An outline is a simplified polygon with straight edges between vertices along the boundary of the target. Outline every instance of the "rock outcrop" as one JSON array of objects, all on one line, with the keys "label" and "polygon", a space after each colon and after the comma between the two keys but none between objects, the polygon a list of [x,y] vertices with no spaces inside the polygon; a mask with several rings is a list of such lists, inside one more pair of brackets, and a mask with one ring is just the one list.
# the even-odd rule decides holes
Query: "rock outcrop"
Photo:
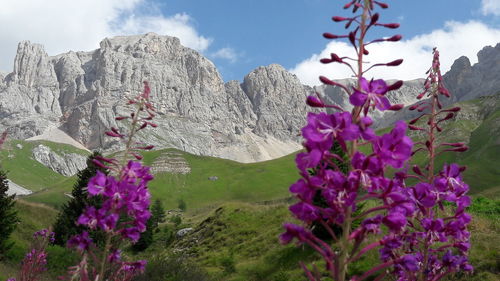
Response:
[{"label": "rock outcrop", "polygon": [[[332,102],[346,109],[350,108],[347,97],[334,87],[320,87],[312,88],[302,85],[297,78],[278,65],[274,64],[256,69],[244,77],[243,84],[236,81],[224,82],[213,63],[194,50],[182,46],[177,38],[148,33],[143,35],[106,38],[100,44],[100,48],[91,52],[70,52],[51,57],[47,55],[42,46],[25,41],[19,44],[12,74],[0,75],[0,131],[7,128],[12,138],[26,139],[59,129],[86,148],[112,150],[120,149],[120,145],[114,140],[104,136],[104,131],[112,126],[124,129],[123,125],[114,120],[116,116],[130,112],[124,104],[125,98],[139,93],[142,89],[142,81],[149,81],[152,89],[152,99],[158,114],[155,120],[158,127],[138,136],[140,140],[161,148],[172,147],[196,154],[226,158],[244,162],[252,162],[276,158],[300,149],[300,128],[304,125],[307,108],[304,102],[306,96],[313,91],[323,94]],[[496,48],[488,47],[481,51],[479,63],[473,66],[465,59],[459,59],[444,79],[459,100],[490,93],[494,89],[500,89],[498,82],[500,48],[498,44]],[[393,103],[412,104],[421,86],[421,80],[408,81],[405,86],[389,97]],[[383,126],[407,115],[403,113],[399,115],[381,114],[375,116]]]},{"label": "rock outcrop", "polygon": [[77,173],[77,172],[86,168],[86,157],[79,154],[73,153],[63,153],[59,154],[55,152],[48,147],[42,144],[38,144],[32,151],[33,158],[45,166],[58,173],[65,176],[71,176]]}]

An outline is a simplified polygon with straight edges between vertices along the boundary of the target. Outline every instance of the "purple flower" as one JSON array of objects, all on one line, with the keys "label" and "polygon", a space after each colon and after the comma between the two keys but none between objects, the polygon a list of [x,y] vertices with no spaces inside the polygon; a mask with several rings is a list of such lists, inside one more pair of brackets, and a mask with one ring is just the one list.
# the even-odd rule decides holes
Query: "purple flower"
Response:
[{"label": "purple flower", "polygon": [[306,146],[310,146],[313,144],[320,145],[323,149],[328,150],[332,147],[334,138],[345,149],[345,141],[353,140],[359,138],[359,127],[352,123],[351,113],[345,112],[329,114],[321,112],[319,113],[308,113],[307,120],[307,125],[302,129],[302,133],[306,141]]},{"label": "purple flower", "polygon": [[68,246],[72,247],[76,247],[77,249],[81,251],[85,251],[89,249],[92,242],[91,237],[90,239],[89,234],[87,231],[83,231],[81,234],[73,236],[72,238],[68,240]]},{"label": "purple flower", "polygon": [[87,188],[89,195],[93,196],[98,195],[104,193],[106,185],[107,180],[107,176],[103,173],[101,171],[97,171],[96,175],[90,179]]},{"label": "purple flower", "polygon": [[397,121],[395,125],[391,132],[382,136],[378,138],[374,141],[373,146],[375,152],[382,161],[387,164],[392,166],[397,169],[401,168],[406,161],[410,158],[412,151],[413,143],[411,139],[405,135],[407,126],[405,122],[401,121]]},{"label": "purple flower", "polygon": [[406,217],[402,214],[399,212],[390,212],[385,218],[384,216],[383,222],[391,231],[395,232],[399,232],[406,225],[407,221]]},{"label": "purple flower", "polygon": [[419,270],[419,265],[420,263],[414,255],[409,254],[402,257],[401,263],[405,269],[409,271],[414,272]]},{"label": "purple flower", "polygon": [[318,149],[313,149],[309,152],[304,152],[297,154],[296,158],[296,162],[297,168],[301,171],[305,173],[307,168],[315,168],[319,164],[322,157],[322,152]]},{"label": "purple flower", "polygon": [[298,181],[290,186],[289,191],[296,194],[303,200],[307,202],[311,202],[314,197],[316,193],[316,189],[309,185],[306,180],[302,179],[299,179]]},{"label": "purple flower", "polygon": [[374,233],[376,234],[380,232],[380,225],[382,221],[383,217],[382,215],[377,215],[377,216],[370,218],[365,219],[362,223],[362,226],[366,232],[367,233]]},{"label": "purple flower", "polygon": [[419,183],[414,187],[412,188],[414,197],[416,202],[415,203],[426,208],[430,208],[434,206],[436,204],[437,198],[436,194],[433,191],[433,189],[431,185],[426,183]]},{"label": "purple flower", "polygon": [[289,207],[289,210],[299,219],[307,222],[311,222],[317,220],[319,217],[319,213],[317,207],[313,206],[313,205],[303,202],[299,202]]},{"label": "purple flower", "polygon": [[372,105],[376,106],[380,110],[388,110],[391,106],[389,101],[384,95],[388,92],[388,87],[384,80],[380,79],[376,80],[371,80],[369,83],[365,78],[361,77],[360,82],[361,90],[355,89],[353,94],[349,98],[351,104],[355,106],[364,106],[365,104],[368,106]]},{"label": "purple flower", "polygon": [[280,235],[280,241],[282,244],[286,244],[290,243],[293,239],[294,238],[298,238],[299,242],[303,242],[307,239],[308,239],[311,234],[302,227],[298,225],[290,223],[286,223],[282,226],[285,228],[285,232]]}]

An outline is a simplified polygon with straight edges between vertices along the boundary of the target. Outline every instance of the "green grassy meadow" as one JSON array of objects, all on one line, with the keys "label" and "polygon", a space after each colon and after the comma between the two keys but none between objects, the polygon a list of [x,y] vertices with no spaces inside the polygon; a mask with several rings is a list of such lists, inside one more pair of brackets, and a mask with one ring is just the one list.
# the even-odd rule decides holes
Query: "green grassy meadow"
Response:
[{"label": "green grassy meadow", "polygon": [[[163,155],[174,152],[184,159],[192,170],[187,174],[158,173],[149,186],[153,199],[160,199],[167,210],[177,209],[179,200],[184,200],[188,210],[182,214],[182,224],[177,226],[169,222],[164,223],[160,232],[154,235],[158,238],[155,244],[137,257],[167,256],[180,251],[187,254],[194,263],[207,272],[212,280],[261,280],[266,281],[303,280],[302,272],[297,264],[299,260],[316,264],[321,268],[322,264],[317,255],[306,247],[283,246],[278,243],[278,236],[282,231],[282,222],[293,220],[288,211],[289,186],[299,178],[294,162],[295,153],[273,160],[247,164],[211,157],[194,155],[173,149],[163,149],[143,153],[145,165],[150,165]],[[464,153],[445,153],[437,159],[437,171],[446,163],[455,162],[468,167],[464,174],[464,178],[471,188],[470,193],[475,199],[470,211],[474,217],[471,229],[472,237],[471,262],[477,268],[473,277],[453,276],[447,280],[500,280],[500,169],[497,162],[500,151],[500,95],[461,103],[463,116],[449,122],[443,127],[442,141],[466,141],[471,149]],[[47,142],[30,142],[11,140],[0,153],[2,168],[9,171],[8,175],[11,180],[35,192],[31,195],[18,200],[17,208],[22,222],[12,236],[15,245],[10,254],[12,261],[0,264],[0,281],[12,275],[28,247],[33,232],[52,224],[61,205],[70,198],[64,193],[70,193],[76,177],[65,177],[54,172],[32,159],[31,149],[39,143],[43,143],[56,151],[73,152],[87,155],[88,153],[69,146]],[[72,255],[61,248],[53,247],[49,249],[54,259],[49,261],[51,273],[46,276],[47,280],[62,272],[65,262],[61,262],[64,256]],[[371,254],[351,268],[352,275],[366,270],[376,261],[376,254]],[[185,227],[192,227],[195,231],[181,239],[162,239],[164,235]],[[427,155],[419,153],[414,158],[415,163],[424,163]],[[208,180],[215,176],[218,180]]]}]

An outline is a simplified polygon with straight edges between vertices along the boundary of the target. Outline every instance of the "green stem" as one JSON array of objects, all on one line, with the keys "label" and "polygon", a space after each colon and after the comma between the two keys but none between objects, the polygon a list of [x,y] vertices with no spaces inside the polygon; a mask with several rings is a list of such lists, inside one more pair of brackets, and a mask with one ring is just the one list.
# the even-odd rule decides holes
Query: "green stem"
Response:
[{"label": "green stem", "polygon": [[102,257],[100,268],[99,275],[98,279],[95,280],[98,281],[100,281],[98,280],[104,281],[104,276],[106,264],[106,262],[108,254],[111,244],[111,235],[108,233],[106,233],[106,239],[105,246]]}]

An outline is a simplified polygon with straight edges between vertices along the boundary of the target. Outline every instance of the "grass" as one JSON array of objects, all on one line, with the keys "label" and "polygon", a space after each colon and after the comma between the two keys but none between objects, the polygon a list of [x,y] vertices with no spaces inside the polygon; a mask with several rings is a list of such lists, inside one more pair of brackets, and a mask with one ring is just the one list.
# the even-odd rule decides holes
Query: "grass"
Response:
[{"label": "grass", "polygon": [[[1,168],[8,171],[8,178],[15,182],[15,183],[33,191],[38,191],[51,188],[57,183],[66,179],[67,178],[53,171],[37,161],[33,159],[32,151],[37,145],[42,144],[49,147],[55,152],[59,154],[64,153],[74,153],[82,155],[88,155],[88,152],[75,148],[70,145],[50,142],[46,141],[33,141],[9,140],[0,152]],[[23,148],[18,148],[19,146]]]},{"label": "grass", "polygon": [[[180,174],[162,173],[156,174],[154,179],[149,185],[153,198],[162,200],[165,207],[171,209],[177,208],[179,199],[185,200],[189,211],[229,201],[256,202],[283,198],[289,196],[288,186],[298,179],[298,174],[294,165],[294,154],[268,161],[246,164],[224,159],[204,156],[198,156],[171,149],[144,152],[144,163],[148,165],[163,154],[174,151],[181,154],[191,168],[191,173],[184,175]],[[27,201],[43,203],[57,208],[69,198],[63,194],[70,192],[77,177],[71,177],[60,180],[50,188],[26,197]],[[217,176],[218,180],[208,180],[213,176]]]}]

